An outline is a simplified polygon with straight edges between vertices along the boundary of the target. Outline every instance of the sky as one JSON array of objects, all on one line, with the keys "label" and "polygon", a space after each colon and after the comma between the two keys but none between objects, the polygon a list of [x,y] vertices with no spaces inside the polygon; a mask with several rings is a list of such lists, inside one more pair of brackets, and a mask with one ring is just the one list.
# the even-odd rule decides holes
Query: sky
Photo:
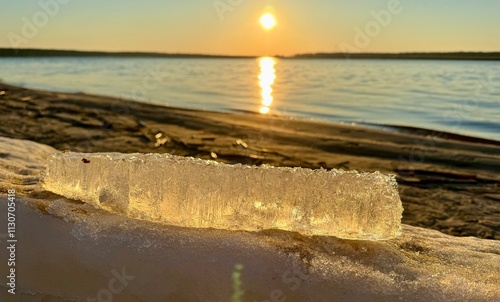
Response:
[{"label": "sky", "polygon": [[[50,0],[24,1],[0,0],[0,47],[66,49],[112,51],[135,51],[232,55],[291,55],[299,53],[324,52],[397,52],[500,51],[500,0],[175,0]],[[278,24],[271,30],[265,30],[258,22],[263,13],[272,13]]]}]

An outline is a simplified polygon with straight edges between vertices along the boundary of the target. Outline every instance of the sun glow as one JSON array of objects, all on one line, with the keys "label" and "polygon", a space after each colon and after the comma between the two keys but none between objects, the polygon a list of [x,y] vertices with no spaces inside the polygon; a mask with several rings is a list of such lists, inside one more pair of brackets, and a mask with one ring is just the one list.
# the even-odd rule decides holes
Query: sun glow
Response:
[{"label": "sun glow", "polygon": [[273,29],[276,25],[276,21],[275,17],[271,14],[269,13],[267,13],[263,15],[262,16],[260,19],[260,23],[263,27],[264,29],[269,30]]},{"label": "sun glow", "polygon": [[259,85],[261,89],[261,95],[262,99],[261,103],[262,107],[260,108],[259,113],[266,114],[270,112],[270,108],[273,102],[273,98],[272,93],[273,91],[272,86],[275,82],[276,76],[274,65],[277,63],[273,58],[269,57],[262,57],[259,63],[261,71],[260,75],[258,77],[259,81]]}]

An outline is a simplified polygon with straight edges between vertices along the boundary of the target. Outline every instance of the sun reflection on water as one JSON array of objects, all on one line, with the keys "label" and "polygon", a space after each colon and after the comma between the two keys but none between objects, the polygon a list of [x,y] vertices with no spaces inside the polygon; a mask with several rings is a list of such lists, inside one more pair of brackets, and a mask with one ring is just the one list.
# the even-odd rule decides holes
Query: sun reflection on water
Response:
[{"label": "sun reflection on water", "polygon": [[270,112],[270,108],[273,102],[273,98],[272,93],[273,91],[272,86],[276,78],[275,69],[276,60],[270,57],[262,57],[259,62],[260,66],[260,73],[258,77],[259,81],[259,85],[261,88],[261,94],[262,98],[261,105],[259,112],[263,114],[266,114]]}]

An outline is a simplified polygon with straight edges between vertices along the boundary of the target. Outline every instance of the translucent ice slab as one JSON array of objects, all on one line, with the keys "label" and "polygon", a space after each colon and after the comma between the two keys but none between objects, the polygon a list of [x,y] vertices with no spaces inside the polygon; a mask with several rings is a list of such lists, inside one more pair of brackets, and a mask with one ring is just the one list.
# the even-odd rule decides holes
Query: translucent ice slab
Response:
[{"label": "translucent ice slab", "polygon": [[49,157],[48,166],[43,182],[45,189],[69,198],[78,199],[109,210],[137,218],[185,227],[256,231],[264,229],[278,229],[298,232],[309,235],[321,235],[352,239],[377,240],[393,238],[400,234],[402,207],[394,177],[377,173],[364,173],[296,168],[256,167],[240,165],[229,165],[212,161],[174,156],[169,154],[71,153],[57,153]]}]

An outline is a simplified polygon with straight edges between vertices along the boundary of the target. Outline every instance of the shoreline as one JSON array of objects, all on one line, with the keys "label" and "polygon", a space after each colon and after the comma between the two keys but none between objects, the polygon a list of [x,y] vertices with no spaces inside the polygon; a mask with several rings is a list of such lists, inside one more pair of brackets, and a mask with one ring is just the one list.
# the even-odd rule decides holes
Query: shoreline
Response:
[{"label": "shoreline", "polygon": [[[366,122],[332,120],[309,117],[274,114],[269,114],[268,116],[288,119],[301,120],[307,122],[332,124],[335,125],[352,125],[377,130],[389,131],[413,134],[419,136],[435,136],[460,141],[500,146],[500,140],[496,140],[488,138],[463,134],[440,130],[434,130],[427,128],[409,126],[394,124],[382,124]],[[0,86],[28,89],[29,90],[35,90],[58,93],[77,94],[106,98],[112,98],[134,103],[150,105],[167,108],[171,108],[213,113],[239,114],[262,115],[259,113],[248,110],[236,109],[216,110],[169,106],[170,105],[163,105],[158,102],[151,101],[147,102],[143,102],[135,100],[123,99],[117,96],[96,94],[79,91],[75,91],[60,89],[53,87],[49,87],[45,85],[37,85],[41,87],[29,87],[22,84],[5,82],[0,78]]]},{"label": "shoreline", "polygon": [[[273,55],[273,57],[284,59],[339,59],[344,60],[357,59],[361,60],[370,59],[409,60],[445,60],[490,61],[500,61],[500,52],[496,51],[483,52],[471,51],[455,51],[453,52],[408,52],[386,53],[366,52],[368,53],[349,53],[333,52],[303,53],[291,55]],[[190,53],[173,53],[151,52],[142,52],[126,51],[122,52],[110,51],[91,51],[60,49],[10,48],[0,48],[0,57],[112,57],[175,58],[207,58],[238,59],[243,58],[254,59],[264,56],[248,55],[232,55],[212,54]]]},{"label": "shoreline", "polygon": [[0,83],[0,103],[3,114],[0,136],[36,141],[58,149],[82,152],[163,153],[217,160],[228,164],[268,165],[293,167],[379,171],[396,175],[404,208],[403,223],[437,230],[450,235],[500,239],[500,150],[497,143],[489,143],[470,138],[446,136],[425,129],[407,129],[403,131],[390,131],[362,126],[256,114],[228,113],[167,107],[110,97],[76,93],[64,93],[31,89]]}]

